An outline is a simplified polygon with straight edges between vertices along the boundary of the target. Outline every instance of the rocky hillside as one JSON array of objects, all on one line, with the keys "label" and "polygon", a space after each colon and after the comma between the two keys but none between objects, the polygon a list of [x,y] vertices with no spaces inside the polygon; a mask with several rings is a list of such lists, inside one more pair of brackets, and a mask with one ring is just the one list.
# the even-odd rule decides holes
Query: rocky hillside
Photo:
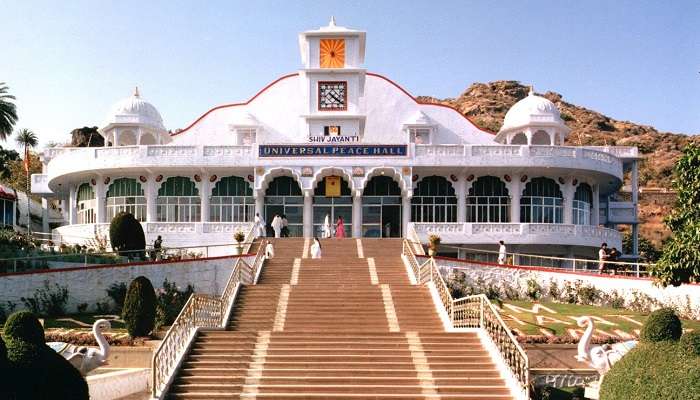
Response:
[{"label": "rocky hillside", "polygon": [[[547,92],[540,95],[555,103],[561,111],[562,117],[572,131],[567,141],[572,145],[626,145],[637,146],[646,159],[640,169],[640,184],[644,186],[661,187],[670,187],[673,166],[680,154],[681,149],[691,141],[700,142],[700,137],[658,131],[653,127],[613,119],[595,111],[564,101],[561,94],[554,92]],[[456,108],[469,117],[482,128],[493,131],[498,131],[509,108],[517,101],[527,96],[529,88],[516,81],[497,81],[488,83],[474,83],[457,98],[439,99],[423,96],[418,98],[424,101],[448,104]]]},{"label": "rocky hillside", "polygon": [[[650,187],[670,188],[674,162],[679,158],[682,148],[691,142],[700,143],[700,136],[690,136],[659,131],[652,127],[614,119],[600,113],[565,101],[561,94],[554,92],[538,93],[555,103],[561,111],[561,116],[572,131],[566,142],[572,145],[621,145],[637,146],[645,159],[640,167],[640,185]],[[516,81],[497,81],[488,83],[474,83],[457,98],[438,99],[422,95],[418,100],[451,105],[459,110],[482,128],[496,132],[500,129],[505,114],[514,103],[528,95],[529,88]],[[667,196],[661,200],[658,196],[653,198],[642,195],[640,199],[640,217],[643,222],[640,233],[658,245],[669,233],[663,224],[662,217],[667,214],[674,198]]]}]

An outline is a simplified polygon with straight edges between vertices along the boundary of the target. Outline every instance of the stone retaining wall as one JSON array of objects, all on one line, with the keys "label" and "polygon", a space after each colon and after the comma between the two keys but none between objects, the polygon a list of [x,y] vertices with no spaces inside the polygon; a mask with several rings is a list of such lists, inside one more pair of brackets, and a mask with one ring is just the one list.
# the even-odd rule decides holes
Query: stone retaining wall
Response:
[{"label": "stone retaining wall", "polygon": [[[69,299],[66,308],[67,312],[75,312],[78,304],[88,303],[88,310],[94,310],[97,302],[108,301],[106,290],[111,284],[124,282],[128,285],[134,278],[141,275],[147,277],[156,289],[161,288],[165,279],[176,284],[183,289],[189,284],[193,285],[197,293],[220,295],[239,256],[225,256],[192,260],[106,265],[15,273],[0,274],[0,304],[5,305],[8,300],[15,303],[18,309],[25,308],[20,298],[34,296],[35,289],[44,287],[44,282],[55,283],[69,289]],[[246,262],[251,263],[255,256],[244,256]]]},{"label": "stone retaining wall", "polygon": [[684,318],[700,319],[700,285],[695,284],[663,288],[656,286],[652,279],[604,275],[600,275],[596,273],[575,272],[538,267],[514,266],[462,260],[436,256],[435,261],[444,273],[449,269],[456,268],[466,273],[468,281],[474,282],[480,279],[487,285],[491,284],[500,287],[505,284],[520,290],[521,294],[525,297],[528,279],[535,279],[545,293],[548,293],[551,283],[555,281],[560,291],[566,283],[574,286],[577,282],[584,286],[591,285],[605,294],[610,295],[616,294],[624,298],[626,306],[645,295],[656,300],[663,306],[674,307]]}]

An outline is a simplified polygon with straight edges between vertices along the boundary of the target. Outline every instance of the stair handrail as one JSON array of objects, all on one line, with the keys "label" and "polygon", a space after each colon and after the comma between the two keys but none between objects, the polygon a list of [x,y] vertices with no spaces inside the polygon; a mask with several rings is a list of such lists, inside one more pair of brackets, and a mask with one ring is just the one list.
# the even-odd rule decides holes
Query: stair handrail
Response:
[{"label": "stair handrail", "polygon": [[409,265],[413,275],[416,281],[419,282],[420,280],[420,271],[421,267],[414,252],[414,248],[408,240],[409,239],[404,239],[402,245],[402,253]]},{"label": "stair handrail", "polygon": [[419,255],[425,255],[425,249],[424,249],[420,238],[415,229],[415,223],[409,223],[408,225],[406,238],[412,246],[414,254]]},{"label": "stair handrail", "polygon": [[[247,264],[242,256],[238,258],[220,297],[200,294],[192,294],[155,351],[152,358],[152,394],[154,398],[159,398],[165,393],[184,357],[194,340],[199,329],[203,328],[216,329],[225,328],[231,311],[235,303],[237,292],[242,284],[255,284],[258,272],[262,267],[264,260],[264,249],[267,241],[263,241],[258,249],[255,260],[251,266]],[[248,251],[251,246],[247,246]]]},{"label": "stair handrail", "polygon": [[504,363],[518,383],[526,398],[529,398],[529,360],[525,351],[505,323],[497,310],[485,294],[471,295],[457,299],[453,298],[436,262],[431,257],[426,263],[430,270],[430,279],[436,290],[453,328],[481,328],[488,336],[498,351]]}]

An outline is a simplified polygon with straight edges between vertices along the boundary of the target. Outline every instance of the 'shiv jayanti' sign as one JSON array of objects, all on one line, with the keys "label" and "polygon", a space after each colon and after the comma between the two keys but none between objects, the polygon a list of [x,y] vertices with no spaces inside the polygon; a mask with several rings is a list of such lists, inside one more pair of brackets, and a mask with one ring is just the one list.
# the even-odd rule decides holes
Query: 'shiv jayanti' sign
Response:
[{"label": "'shiv jayanti' sign", "polygon": [[381,157],[394,156],[407,156],[407,145],[259,145],[259,157],[370,157],[377,156]]}]

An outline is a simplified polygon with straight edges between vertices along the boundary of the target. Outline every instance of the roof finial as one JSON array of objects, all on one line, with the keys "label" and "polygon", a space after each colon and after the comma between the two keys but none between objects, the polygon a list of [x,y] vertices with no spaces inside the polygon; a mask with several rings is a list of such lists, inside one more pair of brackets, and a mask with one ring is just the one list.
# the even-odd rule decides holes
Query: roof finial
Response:
[{"label": "roof finial", "polygon": [[140,96],[139,90],[137,85],[135,88],[134,97],[135,97],[139,98]]},{"label": "roof finial", "polygon": [[529,89],[528,95],[530,96],[534,95],[534,92],[533,85],[531,85],[530,84]]},{"label": "roof finial", "polygon": [[332,15],[329,23],[329,27],[335,27],[336,25],[335,17],[333,16]]}]

